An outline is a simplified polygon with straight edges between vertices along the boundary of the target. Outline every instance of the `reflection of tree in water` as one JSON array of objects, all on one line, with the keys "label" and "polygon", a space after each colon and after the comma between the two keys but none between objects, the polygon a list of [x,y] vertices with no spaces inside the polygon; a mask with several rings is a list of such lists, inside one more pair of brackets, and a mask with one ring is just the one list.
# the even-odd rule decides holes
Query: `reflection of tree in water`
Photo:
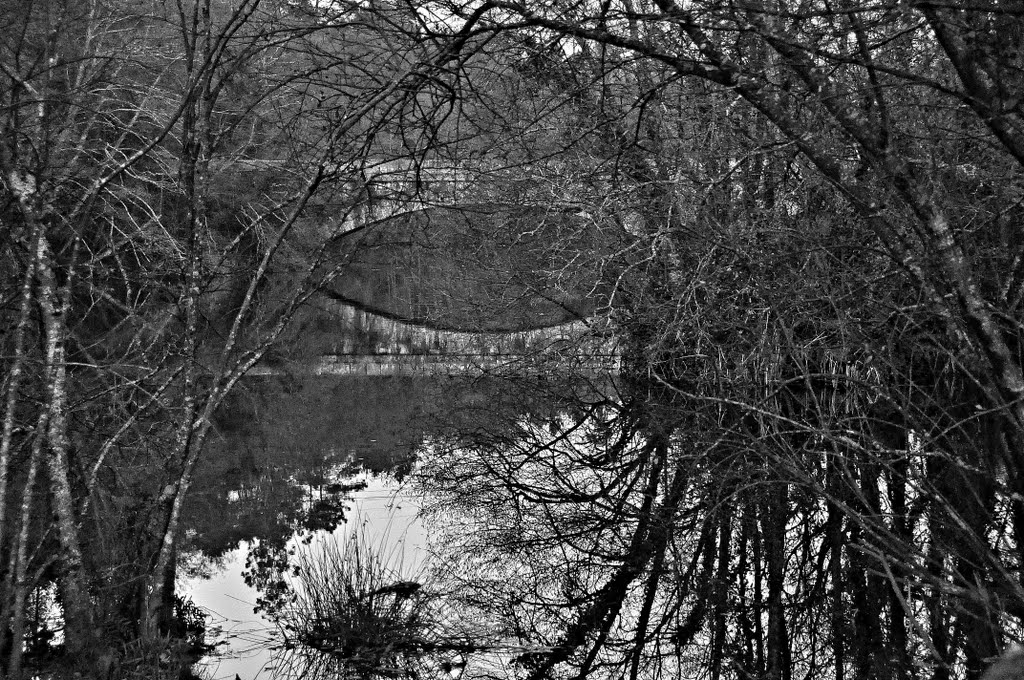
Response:
[{"label": "reflection of tree in water", "polygon": [[[784,680],[832,676],[865,679],[980,677],[958,672],[955,646],[972,644],[972,637],[1002,625],[1008,638],[1021,631],[1003,609],[1021,595],[1002,560],[1016,562],[1016,555],[967,521],[986,527],[977,496],[996,480],[971,471],[951,473],[952,454],[906,441],[883,447],[871,395],[882,387],[851,371],[850,392],[788,378],[785,363],[773,374],[717,373],[722,397],[693,397],[689,385],[708,378],[679,358],[673,366],[675,384],[621,375],[617,398],[582,400],[575,408],[537,409],[515,418],[503,418],[494,402],[481,401],[475,430],[456,423],[427,446],[414,478],[427,497],[437,568],[448,570],[448,591],[463,616],[484,620],[533,651],[517,655],[513,677],[543,680],[554,678],[754,678]],[[505,402],[542,403],[522,381],[508,385]],[[981,579],[981,572],[1005,590],[1005,601]],[[927,644],[937,636],[946,646],[941,655]],[[904,670],[914,665],[927,670],[929,675]]]},{"label": "reflection of tree in water", "polygon": [[[328,537],[292,554],[254,548],[249,561],[259,560],[262,570],[249,569],[250,582],[260,590],[261,610],[278,621],[285,639],[280,665],[298,677],[409,678],[456,678],[473,665],[501,663],[528,650],[540,651],[536,644],[526,647],[486,619],[474,616],[483,610],[471,606],[456,592],[460,587],[455,574],[438,572],[423,566],[405,569],[388,554],[384,542],[357,533],[339,545]],[[439,401],[447,407],[426,422],[431,441],[480,437],[515,437],[517,422],[554,423],[590,408],[604,397],[588,385],[569,385],[553,379],[546,382],[550,390],[525,392],[493,378],[449,380]],[[569,397],[576,389],[586,393],[590,402]]]},{"label": "reflection of tree in water", "polygon": [[250,379],[216,416],[217,437],[213,438],[185,512],[188,531],[184,549],[215,560],[244,543],[248,545],[243,578],[259,592],[258,608],[273,608],[290,592],[285,579],[294,572],[294,557],[289,551],[289,541],[296,535],[308,541],[315,533],[329,533],[345,521],[351,493],[366,486],[351,479],[363,466],[375,472],[394,468],[397,475],[411,464],[411,456],[422,437],[419,421],[422,412],[429,407],[436,386],[426,381],[407,378],[330,378],[281,376]]},{"label": "reflection of tree in water", "polygon": [[[653,562],[663,561],[670,545],[668,527],[685,485],[679,470],[670,469],[661,415],[632,405],[628,396],[617,395],[613,382],[571,391],[549,382],[520,379],[505,385],[504,402],[537,406],[513,417],[499,412],[494,403],[479,406],[491,416],[472,432],[457,427],[432,442],[430,458],[423,460],[415,479],[431,504],[432,548],[439,553],[438,569],[447,570],[448,588],[464,616],[488,621],[505,634],[515,669],[508,675],[550,676],[555,665],[572,657],[582,678],[600,668],[608,669],[629,640],[616,617],[634,618],[644,612],[632,582]],[[583,658],[577,659],[577,649],[584,640],[597,642]],[[555,388],[560,399],[546,396]]]},{"label": "reflection of tree in water", "polygon": [[249,379],[216,416],[217,437],[213,437],[186,510],[190,538],[188,547],[215,558],[245,542],[262,544],[253,554],[254,565],[268,564],[272,559],[285,560],[279,550],[295,532],[332,531],[344,518],[345,500],[355,487],[344,482],[362,466],[374,471],[394,470],[397,476],[410,465],[411,457],[422,438],[421,415],[430,407],[436,386],[427,381],[403,377],[385,378],[293,376],[286,375]]}]

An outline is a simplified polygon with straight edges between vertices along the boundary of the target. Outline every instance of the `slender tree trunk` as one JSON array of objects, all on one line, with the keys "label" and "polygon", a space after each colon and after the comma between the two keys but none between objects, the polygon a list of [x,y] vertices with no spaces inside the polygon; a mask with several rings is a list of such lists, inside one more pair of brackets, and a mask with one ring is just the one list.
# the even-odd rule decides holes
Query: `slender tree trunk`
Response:
[{"label": "slender tree trunk", "polygon": [[[928,543],[927,566],[929,579],[932,585],[925,600],[928,611],[931,645],[938,657],[931,680],[948,680],[952,677],[950,664],[955,654],[950,634],[951,608],[951,599],[945,591],[945,585],[949,579],[949,528],[946,523],[946,516],[938,499],[932,499],[927,508],[926,513],[928,528]],[[933,483],[943,474],[944,463],[936,455],[928,458],[926,465],[926,478]]]},{"label": "slender tree trunk", "polygon": [[756,532],[756,521],[751,515],[751,508],[744,503],[742,513],[737,549],[738,561],[736,572],[738,599],[737,614],[740,626],[743,664],[742,669],[744,676],[752,676],[755,672],[755,662],[754,647],[756,636],[751,620],[752,616],[751,605],[747,597],[749,586],[751,559],[749,553],[750,537],[752,533]]},{"label": "slender tree trunk", "polygon": [[201,63],[211,57],[211,24],[208,0],[197,0],[189,27],[183,15],[181,29],[190,81],[197,80],[198,86],[191,91],[182,116],[182,154],[179,173],[186,206],[185,288],[182,298],[184,317],[182,359],[185,363],[178,424],[170,469],[177,476],[167,482],[155,505],[147,538],[155,541],[150,571],[142,597],[141,636],[152,640],[167,631],[172,614],[167,608],[167,573],[176,550],[177,508],[188,484],[179,472],[186,468],[195,446],[198,368],[197,357],[202,256],[202,235],[207,220],[205,158],[210,151],[204,125],[208,128],[211,103],[208,99],[212,65]]},{"label": "slender tree trunk", "polygon": [[[843,513],[834,501],[830,500],[826,525],[826,536],[829,547],[829,577],[831,593],[830,604],[830,620],[834,676],[834,680],[844,680],[846,659],[845,638],[847,629],[844,596],[846,589],[846,580],[844,574],[845,535],[843,528]],[[839,473],[835,468],[835,463],[830,461],[828,471],[829,479],[827,483],[831,489],[830,496],[836,499],[843,482],[837,479]]]},{"label": "slender tree trunk", "polygon": [[786,569],[786,553],[785,549],[786,527],[788,516],[788,484],[776,481],[776,488],[771,492],[766,509],[763,529],[767,543],[768,604],[767,660],[766,676],[778,680],[791,680],[790,652],[784,598],[784,585]]},{"label": "slender tree trunk", "polygon": [[[892,676],[898,680],[909,680],[912,672],[907,625],[907,613],[904,608],[904,599],[896,589],[902,587],[907,575],[901,565],[902,561],[898,560],[892,568],[894,583],[889,584],[888,610],[890,623],[889,647],[892,658]],[[892,469],[887,483],[893,516],[891,530],[900,545],[909,553],[914,550],[913,537],[910,531],[907,502],[907,477],[909,466],[906,458],[902,457],[892,463]]]},{"label": "slender tree trunk", "polygon": [[986,557],[994,552],[986,539],[991,523],[994,495],[992,482],[975,464],[966,469],[957,466],[947,497],[960,516],[949,520],[954,526],[951,532],[955,541],[957,579],[967,587],[979,589],[961,602],[955,625],[962,640],[967,669],[967,680],[975,680],[981,676],[993,658],[1001,653],[1000,634],[1002,612],[989,602],[984,590],[977,586],[992,582],[986,568]]},{"label": "slender tree trunk", "polygon": [[40,432],[33,443],[29,469],[22,495],[20,525],[20,529],[16,546],[11,555],[10,569],[13,574],[14,597],[11,612],[0,617],[0,621],[10,621],[11,641],[11,653],[8,665],[8,679],[15,680],[21,677],[21,668],[25,615],[25,606],[30,586],[27,580],[28,546],[32,519],[33,497],[37,473],[42,452],[44,439],[41,433],[45,426],[46,412],[40,416]]},{"label": "slender tree trunk", "polygon": [[7,386],[0,443],[0,550],[3,546],[5,541],[8,476],[14,428],[17,420],[18,394],[25,366],[25,336],[31,313],[32,288],[39,251],[37,242],[40,236],[39,224],[34,224],[29,243],[31,257],[26,265],[19,294],[19,306],[18,319],[14,333],[13,360],[6,380]]},{"label": "slender tree trunk", "polygon": [[60,591],[64,617],[65,649],[75,658],[86,659],[95,652],[93,617],[75,502],[73,497],[69,456],[66,339],[65,317],[66,303],[60,291],[50,258],[48,242],[44,233],[38,241],[38,296],[46,345],[47,409],[48,413],[47,438],[49,449],[47,464],[52,504],[60,547]]},{"label": "slender tree trunk", "polygon": [[710,587],[713,604],[711,608],[713,622],[711,652],[712,680],[720,680],[725,661],[725,646],[727,638],[728,592],[731,567],[732,517],[727,508],[720,516],[716,560],[717,568]]},{"label": "slender tree trunk", "polygon": [[[755,524],[752,528],[753,550],[753,566],[754,564],[752,607],[755,626],[755,673],[759,676],[765,675],[767,671],[767,663],[765,649],[764,615],[765,603],[764,587],[765,575],[765,556],[764,541],[765,535],[763,529]],[[757,517],[763,517],[763,503],[757,502],[751,504]],[[752,521],[757,522],[756,518]]]},{"label": "slender tree trunk", "polygon": [[[38,253],[37,242],[40,236],[39,225],[35,224],[28,243],[31,256],[26,266],[19,295],[19,312],[14,334],[14,356],[7,379],[7,387],[0,444],[0,555],[9,541],[10,560],[0,591],[0,632],[9,626],[12,632],[11,645],[10,677],[16,677],[20,671],[15,655],[20,655],[20,639],[16,631],[22,619],[22,608],[17,603],[19,543],[15,544],[6,534],[11,519],[6,516],[10,461],[15,424],[18,418],[19,392],[26,361],[26,333],[31,313],[32,292]],[[43,439],[42,433],[46,426],[45,410],[38,419],[32,450],[28,488],[32,489]],[[23,498],[21,518],[23,525],[22,533],[26,533],[29,514],[25,503],[31,504],[30,494],[28,499]]]},{"label": "slender tree trunk", "polygon": [[[886,680],[891,670],[891,653],[886,648],[883,637],[886,594],[892,588],[878,573],[867,556],[857,550],[858,585],[863,582],[856,618],[856,630],[863,646],[863,662],[871,679]],[[868,459],[859,465],[859,492],[862,505],[860,521],[877,533],[886,531],[882,522],[879,483],[879,466],[875,460]]]}]

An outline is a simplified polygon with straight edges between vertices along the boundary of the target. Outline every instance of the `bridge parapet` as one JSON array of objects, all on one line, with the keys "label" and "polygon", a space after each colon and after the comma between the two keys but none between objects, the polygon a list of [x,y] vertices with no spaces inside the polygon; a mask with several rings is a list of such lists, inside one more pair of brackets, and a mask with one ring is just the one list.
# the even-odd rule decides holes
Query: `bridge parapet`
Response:
[{"label": "bridge parapet", "polygon": [[[447,159],[379,158],[362,158],[346,163],[336,163],[322,168],[335,186],[346,188],[331,199],[330,206],[339,207],[344,203],[344,209],[337,212],[346,216],[340,227],[341,231],[347,231],[363,225],[431,207],[456,206],[467,201],[475,203],[507,199],[517,193],[516,187],[523,184],[552,183],[551,177],[541,181],[536,168],[511,167],[479,161],[459,162]],[[298,167],[292,162],[279,159],[238,159],[218,159],[211,162],[211,170],[216,173],[268,173],[281,175],[309,173],[312,169]],[[571,197],[558,198],[558,192],[549,187],[544,193],[549,202],[575,204]],[[563,173],[554,172],[553,177]]]}]

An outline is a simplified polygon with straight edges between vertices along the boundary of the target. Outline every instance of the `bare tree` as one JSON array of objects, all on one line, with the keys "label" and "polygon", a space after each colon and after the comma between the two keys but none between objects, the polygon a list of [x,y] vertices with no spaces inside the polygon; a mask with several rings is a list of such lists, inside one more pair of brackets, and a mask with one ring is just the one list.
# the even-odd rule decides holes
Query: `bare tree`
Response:
[{"label": "bare tree", "polygon": [[[205,1],[172,3],[7,3],[0,66],[6,83],[2,112],[7,133],[0,149],[3,190],[5,285],[5,317],[15,331],[5,337],[4,422],[0,466],[0,505],[6,513],[0,543],[6,568],[2,611],[16,633],[8,663],[11,676],[20,676],[20,633],[26,592],[52,578],[59,582],[65,651],[86,666],[110,663],[105,649],[123,635],[157,639],[168,630],[181,512],[217,408],[243,375],[264,356],[308,298],[331,283],[346,264],[342,249],[351,214],[363,199],[363,167],[389,151],[371,142],[414,95],[433,52],[415,45],[408,25],[393,24],[386,10],[372,12],[342,4],[327,9],[303,3]],[[55,513],[54,532],[46,529],[44,507]],[[35,479],[45,474],[46,493]]]},{"label": "bare tree", "polygon": [[[978,676],[1006,639],[1020,636],[1019,446],[1021,376],[1019,290],[1019,106],[1007,93],[1020,73],[1017,5],[829,5],[817,3],[627,3],[529,5],[496,1],[468,9],[452,4],[454,42],[502,38],[519,49],[537,82],[577,118],[547,119],[566,135],[544,150],[558,158],[585,147],[585,159],[614,161],[609,194],[619,201],[600,217],[618,215],[636,241],[603,261],[614,278],[610,304],[624,341],[626,371],[655,427],[628,428],[641,442],[667,447],[662,458],[641,447],[623,459],[634,465],[664,459],[665,470],[686,469],[685,493],[667,472],[651,487],[662,506],[645,506],[637,482],[634,502],[619,501],[606,483],[593,496],[554,485],[579,481],[557,473],[582,453],[565,452],[548,477],[520,477],[563,438],[532,429],[518,442],[459,443],[447,472],[478,505],[522,504],[521,515],[543,517],[530,542],[508,533],[468,542],[479,550],[539,565],[573,539],[577,521],[558,512],[584,498],[607,505],[606,526],[658,521],[664,511],[674,527],[664,551],[638,537],[642,558],[625,550],[600,567],[581,603],[541,596],[555,576],[536,577],[531,604],[548,614],[551,627],[527,629],[523,635],[544,637],[555,648],[528,660],[536,677],[553,674],[672,672],[688,659],[714,677],[735,671],[745,676],[917,677],[925,665],[931,677]],[[479,449],[479,466],[459,475],[458,457]],[[596,475],[603,456],[592,452],[582,475]],[[503,611],[515,621],[528,615],[515,607]],[[440,489],[457,493],[457,487],[431,476]],[[490,513],[477,530],[503,521]],[[580,567],[568,559],[565,578]]]}]

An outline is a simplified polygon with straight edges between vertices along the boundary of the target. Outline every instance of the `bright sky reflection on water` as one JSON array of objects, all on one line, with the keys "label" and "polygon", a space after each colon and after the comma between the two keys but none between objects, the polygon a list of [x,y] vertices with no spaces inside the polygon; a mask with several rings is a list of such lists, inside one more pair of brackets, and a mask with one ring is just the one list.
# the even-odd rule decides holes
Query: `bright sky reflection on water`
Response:
[{"label": "bright sky reflection on water", "polygon": [[[216,656],[206,658],[193,669],[199,676],[213,680],[233,680],[236,676],[242,680],[278,680],[272,665],[273,623],[252,612],[259,593],[245,584],[242,575],[248,546],[244,544],[226,555],[220,568],[207,579],[199,578],[190,579],[181,585],[181,592],[210,614],[208,624],[221,630],[217,636],[207,635],[207,642],[224,642]],[[329,537],[323,534],[315,537],[309,548],[314,549],[324,540],[343,540],[355,530],[362,531],[370,542],[384,555],[409,566],[425,556],[426,538],[423,526],[417,517],[418,503],[392,479],[385,477],[366,477],[367,488],[353,494],[348,520]]]}]

